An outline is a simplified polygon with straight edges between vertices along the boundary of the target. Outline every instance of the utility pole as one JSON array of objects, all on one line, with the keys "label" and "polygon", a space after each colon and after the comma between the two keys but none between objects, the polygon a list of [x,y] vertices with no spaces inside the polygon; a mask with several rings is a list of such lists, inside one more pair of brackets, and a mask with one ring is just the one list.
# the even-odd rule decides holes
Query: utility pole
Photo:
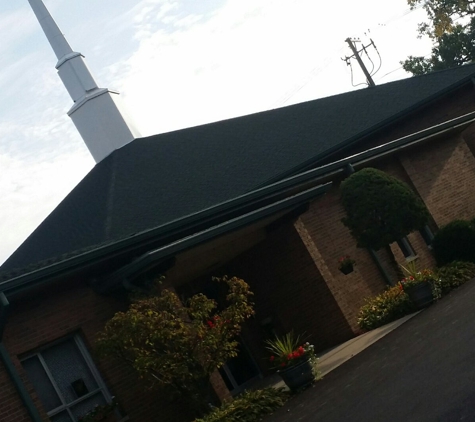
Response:
[{"label": "utility pole", "polygon": [[360,56],[361,51],[365,51],[366,47],[368,47],[375,44],[374,43],[371,39],[371,43],[366,46],[364,46],[358,51],[355,45],[355,41],[351,39],[348,37],[345,41],[347,42],[349,46],[353,53],[353,55],[349,57],[346,57],[345,60],[347,61],[354,57],[358,62],[366,77],[368,85],[373,88],[375,85],[371,75],[368,71]]}]

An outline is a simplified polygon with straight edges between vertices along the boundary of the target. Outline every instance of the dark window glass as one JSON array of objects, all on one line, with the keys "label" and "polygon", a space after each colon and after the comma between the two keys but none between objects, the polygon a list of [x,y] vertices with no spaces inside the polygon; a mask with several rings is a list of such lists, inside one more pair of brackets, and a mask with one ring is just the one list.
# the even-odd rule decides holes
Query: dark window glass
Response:
[{"label": "dark window glass", "polygon": [[407,259],[416,255],[414,250],[411,245],[409,241],[406,237],[403,238],[397,241],[397,243],[402,252]]}]

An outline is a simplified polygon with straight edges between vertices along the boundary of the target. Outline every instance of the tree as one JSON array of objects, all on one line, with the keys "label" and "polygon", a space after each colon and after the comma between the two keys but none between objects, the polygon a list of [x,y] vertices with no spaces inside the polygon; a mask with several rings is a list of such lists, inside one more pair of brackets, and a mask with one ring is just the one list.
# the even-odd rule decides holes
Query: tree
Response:
[{"label": "tree", "polygon": [[249,300],[252,294],[244,281],[236,277],[230,278],[224,277],[213,281],[227,284],[226,305],[219,310],[217,302],[199,293],[183,304],[175,293],[169,290],[163,290],[161,294],[136,300],[132,304],[127,312],[119,312],[108,322],[97,340],[97,351],[104,357],[112,356],[132,366],[142,378],[152,381],[153,385],[161,387],[173,394],[178,394],[187,399],[198,415],[205,412],[212,396],[212,391],[209,381],[209,376],[229,359],[236,356],[238,344],[237,339],[243,323],[254,313]]},{"label": "tree", "polygon": [[413,8],[422,4],[428,15],[429,23],[420,23],[419,28],[419,36],[428,36],[434,41],[430,58],[409,56],[402,64],[404,69],[414,75],[424,74],[433,71],[440,70],[469,63],[475,60],[475,50],[474,46],[475,38],[475,1],[469,0],[408,0],[408,4]]},{"label": "tree", "polygon": [[428,221],[429,213],[420,198],[411,190],[409,186],[395,178],[379,170],[371,168],[367,168],[353,174],[341,184],[341,195],[342,203],[347,215],[342,221],[349,228],[359,247],[365,247],[377,250],[399,240],[414,230],[422,228]]}]

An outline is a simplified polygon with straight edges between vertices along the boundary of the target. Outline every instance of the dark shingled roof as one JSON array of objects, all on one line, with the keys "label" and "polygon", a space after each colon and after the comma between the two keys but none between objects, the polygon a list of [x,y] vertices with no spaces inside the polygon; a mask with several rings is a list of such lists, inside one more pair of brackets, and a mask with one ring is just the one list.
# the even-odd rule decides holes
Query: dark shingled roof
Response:
[{"label": "dark shingled roof", "polygon": [[381,126],[436,97],[469,81],[475,74],[475,65],[469,65],[449,70],[412,78],[264,112],[136,140],[113,153],[93,168],[89,173],[1,267],[2,272],[38,265],[40,261],[61,259],[98,246],[110,244],[207,208],[240,195],[292,171],[311,159],[315,160]]}]

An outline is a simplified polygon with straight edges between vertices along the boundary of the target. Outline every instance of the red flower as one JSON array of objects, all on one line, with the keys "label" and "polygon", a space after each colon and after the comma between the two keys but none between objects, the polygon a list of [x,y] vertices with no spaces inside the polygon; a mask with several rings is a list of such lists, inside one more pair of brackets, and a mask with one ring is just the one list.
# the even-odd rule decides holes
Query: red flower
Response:
[{"label": "red flower", "polygon": [[272,363],[275,359],[275,357],[273,356],[272,357],[271,355],[270,360]]},{"label": "red flower", "polygon": [[208,319],[207,324],[210,328],[214,328],[215,326],[215,324],[211,321],[209,320]]}]

